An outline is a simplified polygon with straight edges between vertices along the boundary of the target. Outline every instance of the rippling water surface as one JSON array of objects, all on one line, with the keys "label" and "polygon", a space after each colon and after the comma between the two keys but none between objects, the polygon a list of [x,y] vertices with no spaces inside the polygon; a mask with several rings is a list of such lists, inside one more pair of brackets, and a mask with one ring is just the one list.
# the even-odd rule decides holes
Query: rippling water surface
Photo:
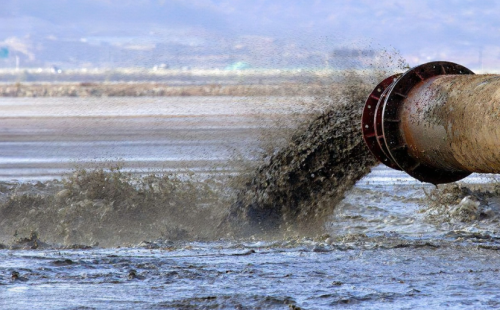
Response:
[{"label": "rippling water surface", "polygon": [[[374,309],[388,308],[403,309],[430,308],[485,309],[500,306],[500,293],[498,276],[500,263],[497,249],[481,248],[464,242],[444,244],[433,240],[405,241],[395,237],[381,235],[360,241],[323,244],[310,241],[251,242],[239,244],[224,242],[171,245],[155,250],[134,248],[103,250],[88,250],[0,251],[0,271],[4,276],[0,280],[0,305],[2,309],[39,308],[53,309],[94,308],[121,309],[125,308],[180,309],[200,308],[209,309],[282,309],[295,306],[305,309],[327,309],[339,307]],[[27,279],[13,281],[9,279],[11,270],[16,270]]]}]

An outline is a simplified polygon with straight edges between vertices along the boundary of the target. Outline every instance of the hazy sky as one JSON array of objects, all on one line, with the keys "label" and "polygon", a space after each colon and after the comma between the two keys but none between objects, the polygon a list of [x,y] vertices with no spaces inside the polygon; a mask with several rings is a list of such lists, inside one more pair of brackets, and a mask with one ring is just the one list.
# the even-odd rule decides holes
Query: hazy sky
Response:
[{"label": "hazy sky", "polygon": [[163,34],[163,38],[169,34],[186,35],[201,38],[221,37],[234,38],[253,36],[292,40],[311,48],[321,50],[333,46],[355,44],[397,48],[407,58],[411,65],[433,60],[443,60],[454,61],[478,70],[482,54],[482,65],[487,69],[500,70],[500,1],[488,0],[475,1],[443,0],[394,1],[386,0],[371,1],[365,0],[340,1],[332,0],[182,0],[0,0],[2,7],[0,11],[0,42],[12,36],[43,35],[52,35],[60,37],[119,36],[142,36],[151,38],[156,34]]}]

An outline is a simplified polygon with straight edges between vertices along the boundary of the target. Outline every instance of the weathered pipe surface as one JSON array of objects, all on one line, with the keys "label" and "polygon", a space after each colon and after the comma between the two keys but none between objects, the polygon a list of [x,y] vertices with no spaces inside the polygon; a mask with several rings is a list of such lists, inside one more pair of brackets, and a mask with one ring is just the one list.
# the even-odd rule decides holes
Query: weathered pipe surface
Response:
[{"label": "weathered pipe surface", "polygon": [[475,75],[469,70],[459,65],[447,62],[433,62],[416,67],[400,76],[394,76],[388,85],[387,79],[372,92],[365,106],[362,123],[365,142],[376,157],[390,167],[403,170],[419,180],[436,184],[457,181],[473,172],[486,173],[500,173],[500,75]]},{"label": "weathered pipe surface", "polygon": [[411,156],[441,169],[489,173],[500,173],[500,75],[477,75],[461,76],[450,75],[435,77],[421,83],[411,91],[402,110],[402,131],[409,147],[409,152]]}]

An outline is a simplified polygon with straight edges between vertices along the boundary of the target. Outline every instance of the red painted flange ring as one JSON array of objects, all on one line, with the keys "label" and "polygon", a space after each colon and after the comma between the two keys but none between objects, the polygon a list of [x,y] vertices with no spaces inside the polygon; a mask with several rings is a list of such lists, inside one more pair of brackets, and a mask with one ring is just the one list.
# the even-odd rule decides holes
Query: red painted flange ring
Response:
[{"label": "red painted flange ring", "polygon": [[[384,101],[383,99],[391,85],[402,75],[400,74],[396,74],[387,78],[377,85],[367,98],[363,111],[361,125],[362,123],[362,128],[363,138],[366,144],[374,156],[381,162],[394,169],[401,170],[397,164],[392,159],[384,150],[385,143],[381,144],[381,140],[383,140],[381,122],[381,113],[382,109],[380,103]],[[380,117],[380,121],[376,119]]]}]

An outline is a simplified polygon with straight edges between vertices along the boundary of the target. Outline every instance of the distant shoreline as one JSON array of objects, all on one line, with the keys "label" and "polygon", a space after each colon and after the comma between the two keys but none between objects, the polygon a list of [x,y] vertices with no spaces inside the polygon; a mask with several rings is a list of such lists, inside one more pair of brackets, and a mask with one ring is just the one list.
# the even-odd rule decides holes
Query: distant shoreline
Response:
[{"label": "distant shoreline", "polygon": [[8,84],[0,84],[0,97],[123,97],[125,96],[130,97],[153,96],[157,97],[166,96],[312,96],[324,93],[324,89],[325,85],[321,83],[285,83],[266,85],[257,84],[247,85],[243,84],[235,85],[225,85],[217,84],[173,86],[166,83],[148,82],[138,82],[88,83],[84,82],[80,83],[18,83]]}]

